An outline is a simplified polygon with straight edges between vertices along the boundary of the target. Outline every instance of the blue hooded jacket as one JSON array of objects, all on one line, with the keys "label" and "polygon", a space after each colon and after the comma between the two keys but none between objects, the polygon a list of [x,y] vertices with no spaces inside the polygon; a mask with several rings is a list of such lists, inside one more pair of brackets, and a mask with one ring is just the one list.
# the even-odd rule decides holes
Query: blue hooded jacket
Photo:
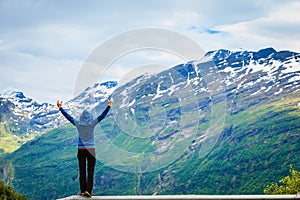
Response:
[{"label": "blue hooded jacket", "polygon": [[94,129],[97,124],[103,119],[104,119],[108,112],[109,112],[110,108],[108,105],[105,110],[95,119],[93,119],[93,117],[92,113],[86,110],[84,110],[80,116],[79,120],[76,120],[70,115],[62,108],[59,109],[61,112],[66,118],[68,120],[77,128],[78,136],[78,149],[88,149],[95,148],[94,133]]}]

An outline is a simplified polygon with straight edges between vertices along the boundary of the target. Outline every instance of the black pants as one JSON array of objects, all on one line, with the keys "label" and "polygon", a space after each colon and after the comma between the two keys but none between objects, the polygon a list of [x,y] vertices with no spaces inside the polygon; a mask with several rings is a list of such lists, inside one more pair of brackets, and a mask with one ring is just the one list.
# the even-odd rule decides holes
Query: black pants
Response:
[{"label": "black pants", "polygon": [[[94,178],[94,170],[96,162],[95,153],[95,149],[78,149],[78,153],[77,156],[79,164],[79,175],[80,187],[81,193],[85,193],[83,192],[88,191],[91,195],[92,193]],[[86,176],[86,160],[87,162],[87,170],[88,168],[87,175]]]}]

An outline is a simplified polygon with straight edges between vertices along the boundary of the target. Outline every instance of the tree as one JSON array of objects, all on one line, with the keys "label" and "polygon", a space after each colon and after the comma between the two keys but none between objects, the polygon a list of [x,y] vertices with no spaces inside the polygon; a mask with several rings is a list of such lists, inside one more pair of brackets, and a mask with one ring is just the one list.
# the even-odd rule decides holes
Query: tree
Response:
[{"label": "tree", "polygon": [[18,194],[14,192],[12,187],[6,185],[2,182],[0,180],[0,199],[3,200],[26,200],[26,197],[24,195]]},{"label": "tree", "polygon": [[264,191],[265,194],[298,194],[300,191],[300,172],[296,171],[293,167],[294,166],[290,165],[290,170],[291,176],[287,176],[283,178],[279,181],[279,186],[277,183],[273,183],[265,188]]}]

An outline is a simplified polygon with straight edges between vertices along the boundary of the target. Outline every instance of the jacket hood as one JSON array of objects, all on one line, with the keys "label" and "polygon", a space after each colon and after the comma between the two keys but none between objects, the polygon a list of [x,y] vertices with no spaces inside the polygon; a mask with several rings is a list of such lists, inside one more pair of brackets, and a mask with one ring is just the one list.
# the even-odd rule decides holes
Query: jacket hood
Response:
[{"label": "jacket hood", "polygon": [[85,124],[89,124],[92,120],[93,122],[93,117],[92,113],[86,110],[84,110],[80,116],[80,124],[84,125]]}]

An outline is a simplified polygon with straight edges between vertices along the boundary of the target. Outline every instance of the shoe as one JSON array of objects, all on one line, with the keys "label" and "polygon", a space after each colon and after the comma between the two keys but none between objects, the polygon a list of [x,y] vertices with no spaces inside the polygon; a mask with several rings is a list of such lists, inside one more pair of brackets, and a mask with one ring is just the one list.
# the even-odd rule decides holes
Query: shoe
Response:
[{"label": "shoe", "polygon": [[92,198],[92,195],[87,191],[86,190],[83,196],[85,196],[91,198]]}]

